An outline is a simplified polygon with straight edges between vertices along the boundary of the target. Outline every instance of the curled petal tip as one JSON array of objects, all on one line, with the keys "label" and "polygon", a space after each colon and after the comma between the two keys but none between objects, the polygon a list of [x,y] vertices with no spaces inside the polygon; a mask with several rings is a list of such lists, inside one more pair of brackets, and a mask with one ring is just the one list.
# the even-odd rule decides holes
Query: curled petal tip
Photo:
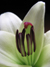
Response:
[{"label": "curled petal tip", "polygon": [[42,7],[46,6],[45,5],[45,2],[41,1],[39,1],[36,3]]},{"label": "curled petal tip", "polygon": [[34,5],[38,6],[36,7],[39,8],[39,9],[44,7],[45,9],[45,2],[41,1],[39,1]]},{"label": "curled petal tip", "polygon": [[45,5],[45,2],[41,1],[39,1],[37,2],[43,5]]}]

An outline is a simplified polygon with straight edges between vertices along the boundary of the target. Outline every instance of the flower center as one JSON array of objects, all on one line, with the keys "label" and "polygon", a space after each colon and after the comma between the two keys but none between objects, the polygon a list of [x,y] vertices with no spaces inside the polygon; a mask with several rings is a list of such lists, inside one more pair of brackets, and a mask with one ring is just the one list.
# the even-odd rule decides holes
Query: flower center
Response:
[{"label": "flower center", "polygon": [[34,29],[33,25],[29,22],[24,22],[24,28],[22,32],[23,33],[18,33],[18,31],[17,29],[16,36],[16,45],[18,50],[21,54],[23,56],[29,55],[28,56],[32,54],[34,50],[35,53],[36,47],[35,38]]}]

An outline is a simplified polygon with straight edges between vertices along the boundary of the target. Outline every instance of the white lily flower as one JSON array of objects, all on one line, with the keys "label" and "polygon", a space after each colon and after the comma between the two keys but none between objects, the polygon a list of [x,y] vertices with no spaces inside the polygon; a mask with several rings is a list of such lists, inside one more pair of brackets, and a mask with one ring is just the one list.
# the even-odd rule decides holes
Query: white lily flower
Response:
[{"label": "white lily flower", "polygon": [[[10,12],[9,12],[2,14],[1,13],[0,20],[0,67],[8,67],[6,66],[15,67],[50,67],[50,31],[49,31],[45,33],[44,32],[44,22],[45,8],[45,3],[41,1],[38,2],[33,6],[32,7],[26,15],[23,20],[23,21],[20,19],[14,14]],[[15,34],[16,32],[16,36]],[[21,33],[18,33],[19,32]]]}]

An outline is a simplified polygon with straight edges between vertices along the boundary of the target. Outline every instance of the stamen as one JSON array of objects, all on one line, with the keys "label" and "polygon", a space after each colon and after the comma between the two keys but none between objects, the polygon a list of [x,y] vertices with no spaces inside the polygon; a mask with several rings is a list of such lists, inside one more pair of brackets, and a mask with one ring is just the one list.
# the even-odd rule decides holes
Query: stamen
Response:
[{"label": "stamen", "polygon": [[21,50],[22,42],[22,33],[19,33],[19,39],[20,51],[22,56],[23,56],[22,49]]},{"label": "stamen", "polygon": [[25,31],[25,29],[23,29],[22,34],[22,43],[25,56],[26,56],[25,48],[24,43]]},{"label": "stamen", "polygon": [[34,29],[32,25],[30,32],[31,38],[34,44],[34,53],[36,49],[36,45],[35,38]]},{"label": "stamen", "polygon": [[[18,50],[21,54],[22,56],[26,56],[25,48],[24,43],[25,31],[25,29],[23,29],[22,33],[19,33],[18,35],[18,31],[17,29],[16,36],[16,45]],[[22,51],[22,49],[23,49],[23,50]],[[24,53],[23,54],[23,52],[24,52]]]},{"label": "stamen", "polygon": [[[32,53],[33,48],[31,47],[34,46],[34,53],[36,49],[36,46],[35,37],[33,25],[29,22],[25,22],[24,24],[24,28],[22,32],[23,33],[18,33],[18,29],[16,33],[16,45],[18,50],[21,54],[23,56],[29,55],[28,56],[32,54]],[[25,50],[25,46],[24,42],[25,36],[26,31],[25,30],[28,26],[29,24],[31,29],[29,29],[30,31],[31,32],[26,34],[27,47],[28,51]],[[28,30],[28,29],[27,28],[27,30]],[[35,45],[33,45],[33,44],[34,44]]]},{"label": "stamen", "polygon": [[18,31],[17,29],[16,36],[16,45],[19,52],[21,53],[19,46],[19,36]]}]

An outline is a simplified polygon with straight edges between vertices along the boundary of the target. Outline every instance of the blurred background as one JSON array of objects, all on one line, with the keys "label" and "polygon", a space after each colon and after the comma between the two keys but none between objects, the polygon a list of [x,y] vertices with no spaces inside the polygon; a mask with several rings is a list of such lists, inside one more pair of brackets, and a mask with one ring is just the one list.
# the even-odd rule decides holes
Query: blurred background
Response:
[{"label": "blurred background", "polygon": [[[20,0],[2,0],[0,3],[0,14],[1,14],[5,12],[12,12],[16,14],[18,16],[23,20],[24,17],[28,11],[35,3],[39,1],[40,0],[22,0],[24,1]],[[47,1],[43,0],[42,1],[46,3],[46,7],[45,18],[45,32],[49,30],[50,28],[50,1],[48,0]]]}]

